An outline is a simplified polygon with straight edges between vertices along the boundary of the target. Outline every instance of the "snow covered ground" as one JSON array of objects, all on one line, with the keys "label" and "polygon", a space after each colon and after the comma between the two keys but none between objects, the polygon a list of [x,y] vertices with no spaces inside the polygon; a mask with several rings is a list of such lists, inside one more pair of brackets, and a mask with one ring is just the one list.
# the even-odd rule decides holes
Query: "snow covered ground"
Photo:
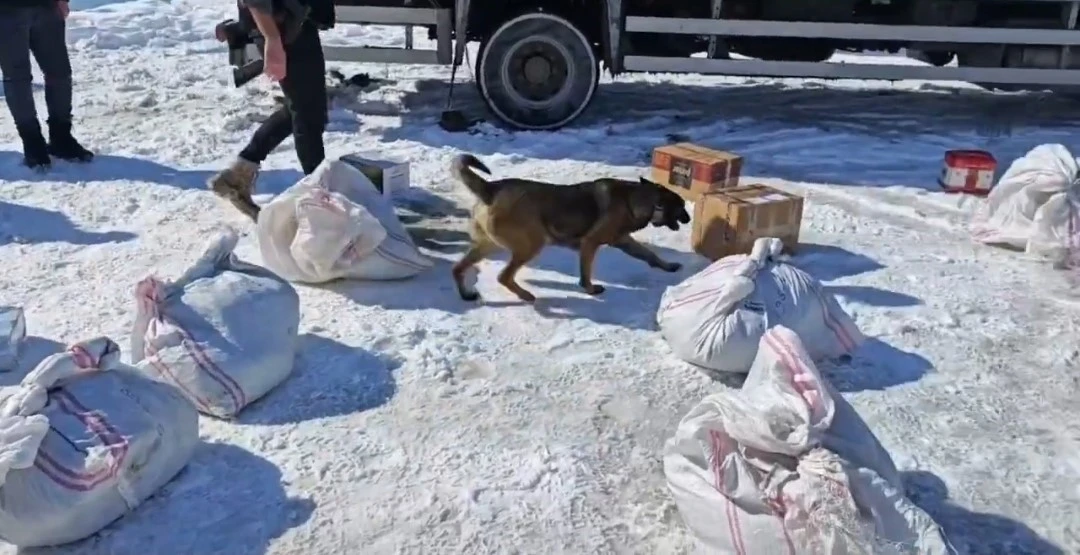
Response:
[{"label": "snow covered ground", "polygon": [[[656,272],[613,251],[600,254],[597,276],[609,291],[598,299],[578,293],[572,254],[547,251],[521,276],[541,299],[534,308],[520,305],[493,281],[498,260],[481,265],[481,305],[460,302],[449,280],[448,266],[462,251],[464,194],[445,172],[450,158],[461,150],[476,153],[500,174],[564,181],[599,175],[639,176],[651,148],[677,135],[744,153],[750,176],[808,194],[801,264],[824,281],[871,340],[849,364],[825,368],[904,469],[911,496],[940,521],[963,554],[1080,553],[1079,305],[1071,278],[1009,252],[973,245],[961,228],[968,203],[933,191],[945,148],[986,147],[1006,161],[1042,142],[1080,146],[1076,110],[1059,98],[982,94],[964,86],[630,75],[606,84],[581,122],[559,133],[511,133],[490,127],[477,134],[448,134],[434,125],[450,73],[443,68],[330,64],[389,80],[348,109],[335,111],[327,138],[330,155],[366,149],[410,159],[415,188],[406,199],[408,223],[440,262],[433,271],[409,282],[301,288],[303,352],[294,377],[234,422],[201,421],[205,444],[181,476],[135,512],[84,542],[39,553],[101,554],[616,553],[684,554],[692,546],[663,482],[661,446],[689,406],[723,385],[673,359],[654,330],[654,313],[662,290],[705,265],[688,251],[688,234],[649,230],[643,237],[687,268],[675,275]],[[68,36],[76,74],[77,135],[101,154],[92,166],[59,165],[42,177],[20,167],[17,139],[7,116],[0,125],[0,303],[27,307],[33,360],[62,344],[105,333],[125,344],[134,311],[132,286],[151,271],[173,277],[191,262],[214,229],[228,223],[244,231],[240,254],[258,262],[251,225],[204,190],[203,180],[238,151],[271,102],[265,82],[237,91],[228,84],[224,50],[209,35],[232,3],[213,0],[74,1]],[[290,141],[268,161],[259,186],[267,197],[298,178]],[[371,27],[336,29],[326,41],[400,43],[400,32]],[[480,114],[477,97],[469,85],[459,88],[461,105]]]}]

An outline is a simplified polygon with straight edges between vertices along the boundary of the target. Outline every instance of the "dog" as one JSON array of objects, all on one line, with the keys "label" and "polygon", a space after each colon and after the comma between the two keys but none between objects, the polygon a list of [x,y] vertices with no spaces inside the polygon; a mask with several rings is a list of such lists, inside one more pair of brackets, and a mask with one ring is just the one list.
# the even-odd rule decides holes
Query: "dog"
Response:
[{"label": "dog", "polygon": [[665,272],[677,272],[682,264],[665,261],[629,235],[650,225],[678,230],[680,225],[690,221],[683,198],[659,185],[643,179],[639,182],[605,178],[569,185],[558,185],[516,178],[489,181],[477,174],[475,169],[491,176],[491,171],[475,156],[466,154],[454,158],[451,172],[477,199],[470,217],[470,249],[451,271],[461,299],[468,301],[479,300],[479,293],[465,287],[464,278],[466,271],[484,258],[500,250],[508,250],[512,256],[497,281],[526,303],[535,302],[535,296],[515,282],[516,273],[550,244],[579,251],[579,285],[590,295],[600,295],[605,288],[592,282],[594,258],[601,246],[608,245]]}]

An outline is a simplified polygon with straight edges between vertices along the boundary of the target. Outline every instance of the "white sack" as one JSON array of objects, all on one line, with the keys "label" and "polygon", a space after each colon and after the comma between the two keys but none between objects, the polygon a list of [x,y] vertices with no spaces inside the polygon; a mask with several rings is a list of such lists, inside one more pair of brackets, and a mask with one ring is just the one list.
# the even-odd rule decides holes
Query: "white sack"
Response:
[{"label": "white sack", "polygon": [[238,240],[236,233],[231,229],[211,242],[202,257],[184,274],[174,282],[164,282],[152,277],[145,279],[136,286],[137,313],[132,334],[132,361],[150,376],[176,386],[205,414],[225,418],[231,417],[281,383],[292,371],[298,344],[299,298],[291,284],[264,268],[239,260],[233,252]]},{"label": "white sack", "polygon": [[19,547],[58,545],[90,536],[138,506],[172,478],[188,463],[199,440],[197,411],[175,388],[148,378],[120,361],[119,345],[104,337],[76,344],[66,351],[46,358],[16,386],[0,388],[0,538]]},{"label": "white sack", "polygon": [[678,357],[697,366],[723,372],[747,373],[754,361],[760,340],[766,329],[775,325],[782,325],[797,331],[814,361],[850,354],[863,342],[864,336],[831,294],[823,291],[820,282],[807,273],[781,260],[782,242],[775,238],[761,238],[756,241],[750,255],[733,255],[718,260],[697,274],[665,290],[657,314],[657,321],[662,335]]},{"label": "white sack", "polygon": [[989,244],[1008,245],[1034,255],[1047,257],[1059,261],[1080,249],[1080,165],[1066,147],[1060,144],[1045,144],[1036,147],[1011,164],[975,215],[971,234],[977,241]]},{"label": "white sack", "polygon": [[795,332],[780,326],[771,328],[761,339],[761,346],[742,390],[729,389],[709,396],[687,414],[665,446],[664,467],[667,482],[681,514],[704,554],[771,555],[941,554],[955,553],[932,518],[905,498],[902,482],[891,458],[852,407],[819,374]]},{"label": "white sack", "polygon": [[388,280],[411,277],[431,267],[433,263],[419,251],[398,218],[390,201],[382,195],[364,174],[347,163],[328,159],[315,170],[261,209],[256,225],[262,257],[267,267],[290,281],[302,283],[323,283],[338,279]]}]

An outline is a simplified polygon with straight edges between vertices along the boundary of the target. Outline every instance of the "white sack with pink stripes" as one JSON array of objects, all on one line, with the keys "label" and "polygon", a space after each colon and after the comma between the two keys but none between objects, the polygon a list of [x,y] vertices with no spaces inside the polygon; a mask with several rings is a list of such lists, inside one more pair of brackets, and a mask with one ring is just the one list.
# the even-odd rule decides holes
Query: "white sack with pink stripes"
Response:
[{"label": "white sack with pink stripes", "polygon": [[760,348],[742,389],[726,389],[705,398],[682,419],[674,436],[664,444],[664,469],[668,484],[683,519],[703,553],[745,555],[939,555],[955,553],[935,521],[905,497],[903,485],[892,459],[854,409],[821,377],[796,334],[785,327],[773,327],[762,337]]},{"label": "white sack with pink stripes", "polygon": [[668,288],[662,296],[657,315],[657,321],[662,335],[676,356],[699,367],[721,372],[746,373],[754,360],[762,334],[771,326],[782,325],[798,332],[814,361],[850,354],[863,342],[864,337],[850,317],[813,276],[781,259],[782,242],[775,238],[761,238],[756,241],[750,255],[735,255],[722,258],[680,284]]},{"label": "white sack with pink stripes", "polygon": [[1080,264],[1080,163],[1063,144],[1045,144],[1037,146],[1023,156],[1013,161],[973,216],[971,231],[974,240],[987,244],[1008,246],[1024,250],[1028,254],[1064,265]]},{"label": "white sack with pink stripes", "polygon": [[300,283],[322,283],[340,279],[385,280],[412,277],[430,268],[433,262],[420,253],[398,218],[391,203],[361,171],[340,160],[327,159],[313,173],[285,191],[261,209],[257,222],[257,233],[263,261],[270,269],[290,281]]},{"label": "white sack with pink stripes", "polygon": [[175,386],[203,413],[222,418],[231,417],[284,381],[292,371],[298,346],[299,298],[291,284],[267,269],[239,260],[234,252],[238,239],[236,231],[230,230],[211,241],[204,253],[187,272],[171,283],[150,276],[136,286],[137,312],[131,338],[133,363],[150,376]]},{"label": "white sack with pink stripes", "polygon": [[150,379],[132,367],[120,363],[120,346],[105,337],[74,344],[69,350],[46,358],[16,386],[0,388],[0,539],[20,547],[59,545],[88,537],[137,507],[171,479],[189,462],[199,441],[197,411],[174,387]]}]

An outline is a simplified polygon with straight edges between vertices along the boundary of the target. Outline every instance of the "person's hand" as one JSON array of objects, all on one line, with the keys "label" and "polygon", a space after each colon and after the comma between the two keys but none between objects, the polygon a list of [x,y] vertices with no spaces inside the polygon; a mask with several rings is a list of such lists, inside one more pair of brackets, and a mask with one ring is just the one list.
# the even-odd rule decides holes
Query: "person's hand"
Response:
[{"label": "person's hand", "polygon": [[69,2],[66,0],[57,0],[56,4],[57,4],[56,8],[61,17],[66,20],[69,16],[70,10]]},{"label": "person's hand", "polygon": [[264,74],[268,76],[272,81],[278,82],[285,78],[286,74],[286,55],[281,40],[267,40],[265,44],[264,53]]}]

